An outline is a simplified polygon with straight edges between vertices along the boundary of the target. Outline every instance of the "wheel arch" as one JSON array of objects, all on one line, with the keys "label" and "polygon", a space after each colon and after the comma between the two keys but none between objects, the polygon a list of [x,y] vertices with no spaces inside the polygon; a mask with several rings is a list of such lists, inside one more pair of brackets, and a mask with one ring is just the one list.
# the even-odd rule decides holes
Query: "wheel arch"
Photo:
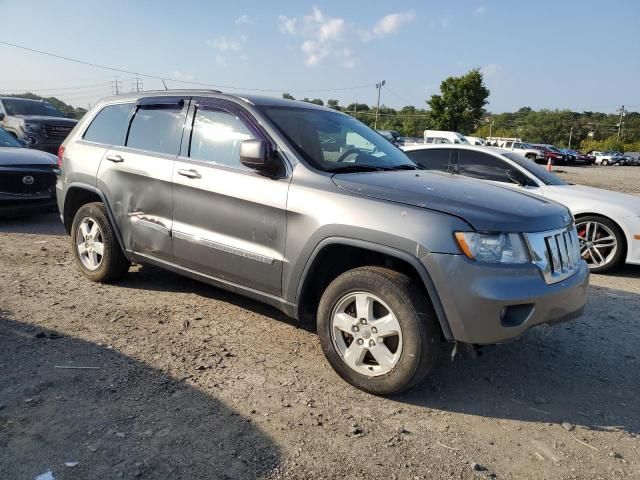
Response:
[{"label": "wheel arch", "polygon": [[315,247],[305,266],[298,284],[295,302],[295,318],[315,319],[315,313],[322,293],[328,284],[340,274],[357,267],[377,265],[397,270],[416,280],[433,306],[444,338],[451,341],[453,337],[448,321],[447,316],[432,279],[425,266],[414,256],[408,253],[388,246],[351,238],[337,237],[330,237],[323,240]]},{"label": "wheel arch", "polygon": [[68,186],[65,194],[62,218],[67,233],[70,233],[73,220],[78,210],[85,204],[95,202],[100,202],[104,204],[107,212],[109,221],[114,229],[118,242],[122,250],[126,255],[126,250],[119,230],[112,211],[109,204],[106,199],[105,195],[98,188],[82,183],[73,183]]}]

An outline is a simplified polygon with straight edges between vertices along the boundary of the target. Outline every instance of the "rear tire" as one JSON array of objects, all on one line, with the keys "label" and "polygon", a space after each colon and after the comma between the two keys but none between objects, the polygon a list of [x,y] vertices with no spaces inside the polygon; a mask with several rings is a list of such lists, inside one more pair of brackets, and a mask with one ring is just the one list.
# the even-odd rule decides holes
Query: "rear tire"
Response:
[{"label": "rear tire", "polygon": [[609,165],[609,161],[608,160],[604,160],[600,163],[604,166],[608,166]]},{"label": "rear tire", "polygon": [[424,379],[436,363],[440,345],[440,331],[433,308],[428,301],[424,292],[407,276],[395,271],[379,267],[362,267],[345,272],[332,281],[323,294],[318,309],[318,333],[323,351],[332,367],[345,381],[358,388],[374,395],[393,395],[410,388]]},{"label": "rear tire", "polygon": [[99,202],[84,204],[77,212],[74,218],[71,231],[72,249],[78,267],[86,277],[95,282],[107,282],[112,281],[124,275],[129,270],[130,262],[124,255],[117,240],[116,234],[109,220],[105,206]]}]

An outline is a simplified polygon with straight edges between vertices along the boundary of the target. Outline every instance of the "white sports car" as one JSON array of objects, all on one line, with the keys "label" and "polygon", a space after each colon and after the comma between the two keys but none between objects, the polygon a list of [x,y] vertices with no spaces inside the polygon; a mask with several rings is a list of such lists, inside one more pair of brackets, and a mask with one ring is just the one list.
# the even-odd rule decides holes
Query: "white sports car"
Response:
[{"label": "white sports car", "polygon": [[497,148],[465,145],[421,145],[402,148],[406,154],[416,163],[429,170],[435,170],[463,175],[497,183],[551,199],[567,206],[575,217],[578,234],[581,240],[581,253],[593,273],[601,273],[619,263],[640,264],[640,197],[584,186],[569,184],[543,167],[516,153]]}]

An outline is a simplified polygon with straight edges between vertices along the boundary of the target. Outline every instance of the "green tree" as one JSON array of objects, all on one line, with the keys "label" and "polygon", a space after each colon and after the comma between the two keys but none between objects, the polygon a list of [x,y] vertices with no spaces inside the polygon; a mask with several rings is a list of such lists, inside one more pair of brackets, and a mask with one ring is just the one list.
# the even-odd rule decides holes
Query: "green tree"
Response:
[{"label": "green tree", "polygon": [[341,111],[342,109],[339,105],[339,101],[335,99],[330,99],[328,100],[327,101],[327,106],[330,108]]},{"label": "green tree", "polygon": [[291,100],[295,100],[295,98],[290,94],[285,92],[285,93],[282,94],[282,98],[284,99]]},{"label": "green tree", "polygon": [[449,77],[441,83],[439,95],[434,95],[427,102],[430,108],[432,124],[434,128],[443,130],[456,131],[463,133],[468,133],[474,131],[485,112],[484,108],[488,101],[489,91],[484,84],[483,76],[479,69],[475,69],[460,77]]},{"label": "green tree", "polygon": [[81,108],[76,108],[62,101],[55,97],[45,97],[29,92],[18,94],[9,94],[5,96],[35,100],[43,100],[51,104],[68,118],[81,119],[87,111],[87,109]]}]

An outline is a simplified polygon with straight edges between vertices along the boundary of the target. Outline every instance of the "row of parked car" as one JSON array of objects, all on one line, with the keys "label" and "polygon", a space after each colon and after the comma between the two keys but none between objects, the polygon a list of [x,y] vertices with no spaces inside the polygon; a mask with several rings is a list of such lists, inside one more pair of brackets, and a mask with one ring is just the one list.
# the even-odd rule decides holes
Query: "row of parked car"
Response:
[{"label": "row of parked car", "polygon": [[514,151],[538,163],[546,163],[550,161],[555,165],[636,165],[640,165],[640,152],[599,151],[593,150],[586,153],[571,149],[561,148],[548,144],[535,144],[524,142],[520,138],[498,137],[488,137],[484,139],[477,137],[463,135],[457,132],[448,131],[424,130],[424,138],[416,137],[402,137],[399,132],[392,130],[378,130],[379,133],[397,146],[428,144],[464,144],[499,147]]}]

